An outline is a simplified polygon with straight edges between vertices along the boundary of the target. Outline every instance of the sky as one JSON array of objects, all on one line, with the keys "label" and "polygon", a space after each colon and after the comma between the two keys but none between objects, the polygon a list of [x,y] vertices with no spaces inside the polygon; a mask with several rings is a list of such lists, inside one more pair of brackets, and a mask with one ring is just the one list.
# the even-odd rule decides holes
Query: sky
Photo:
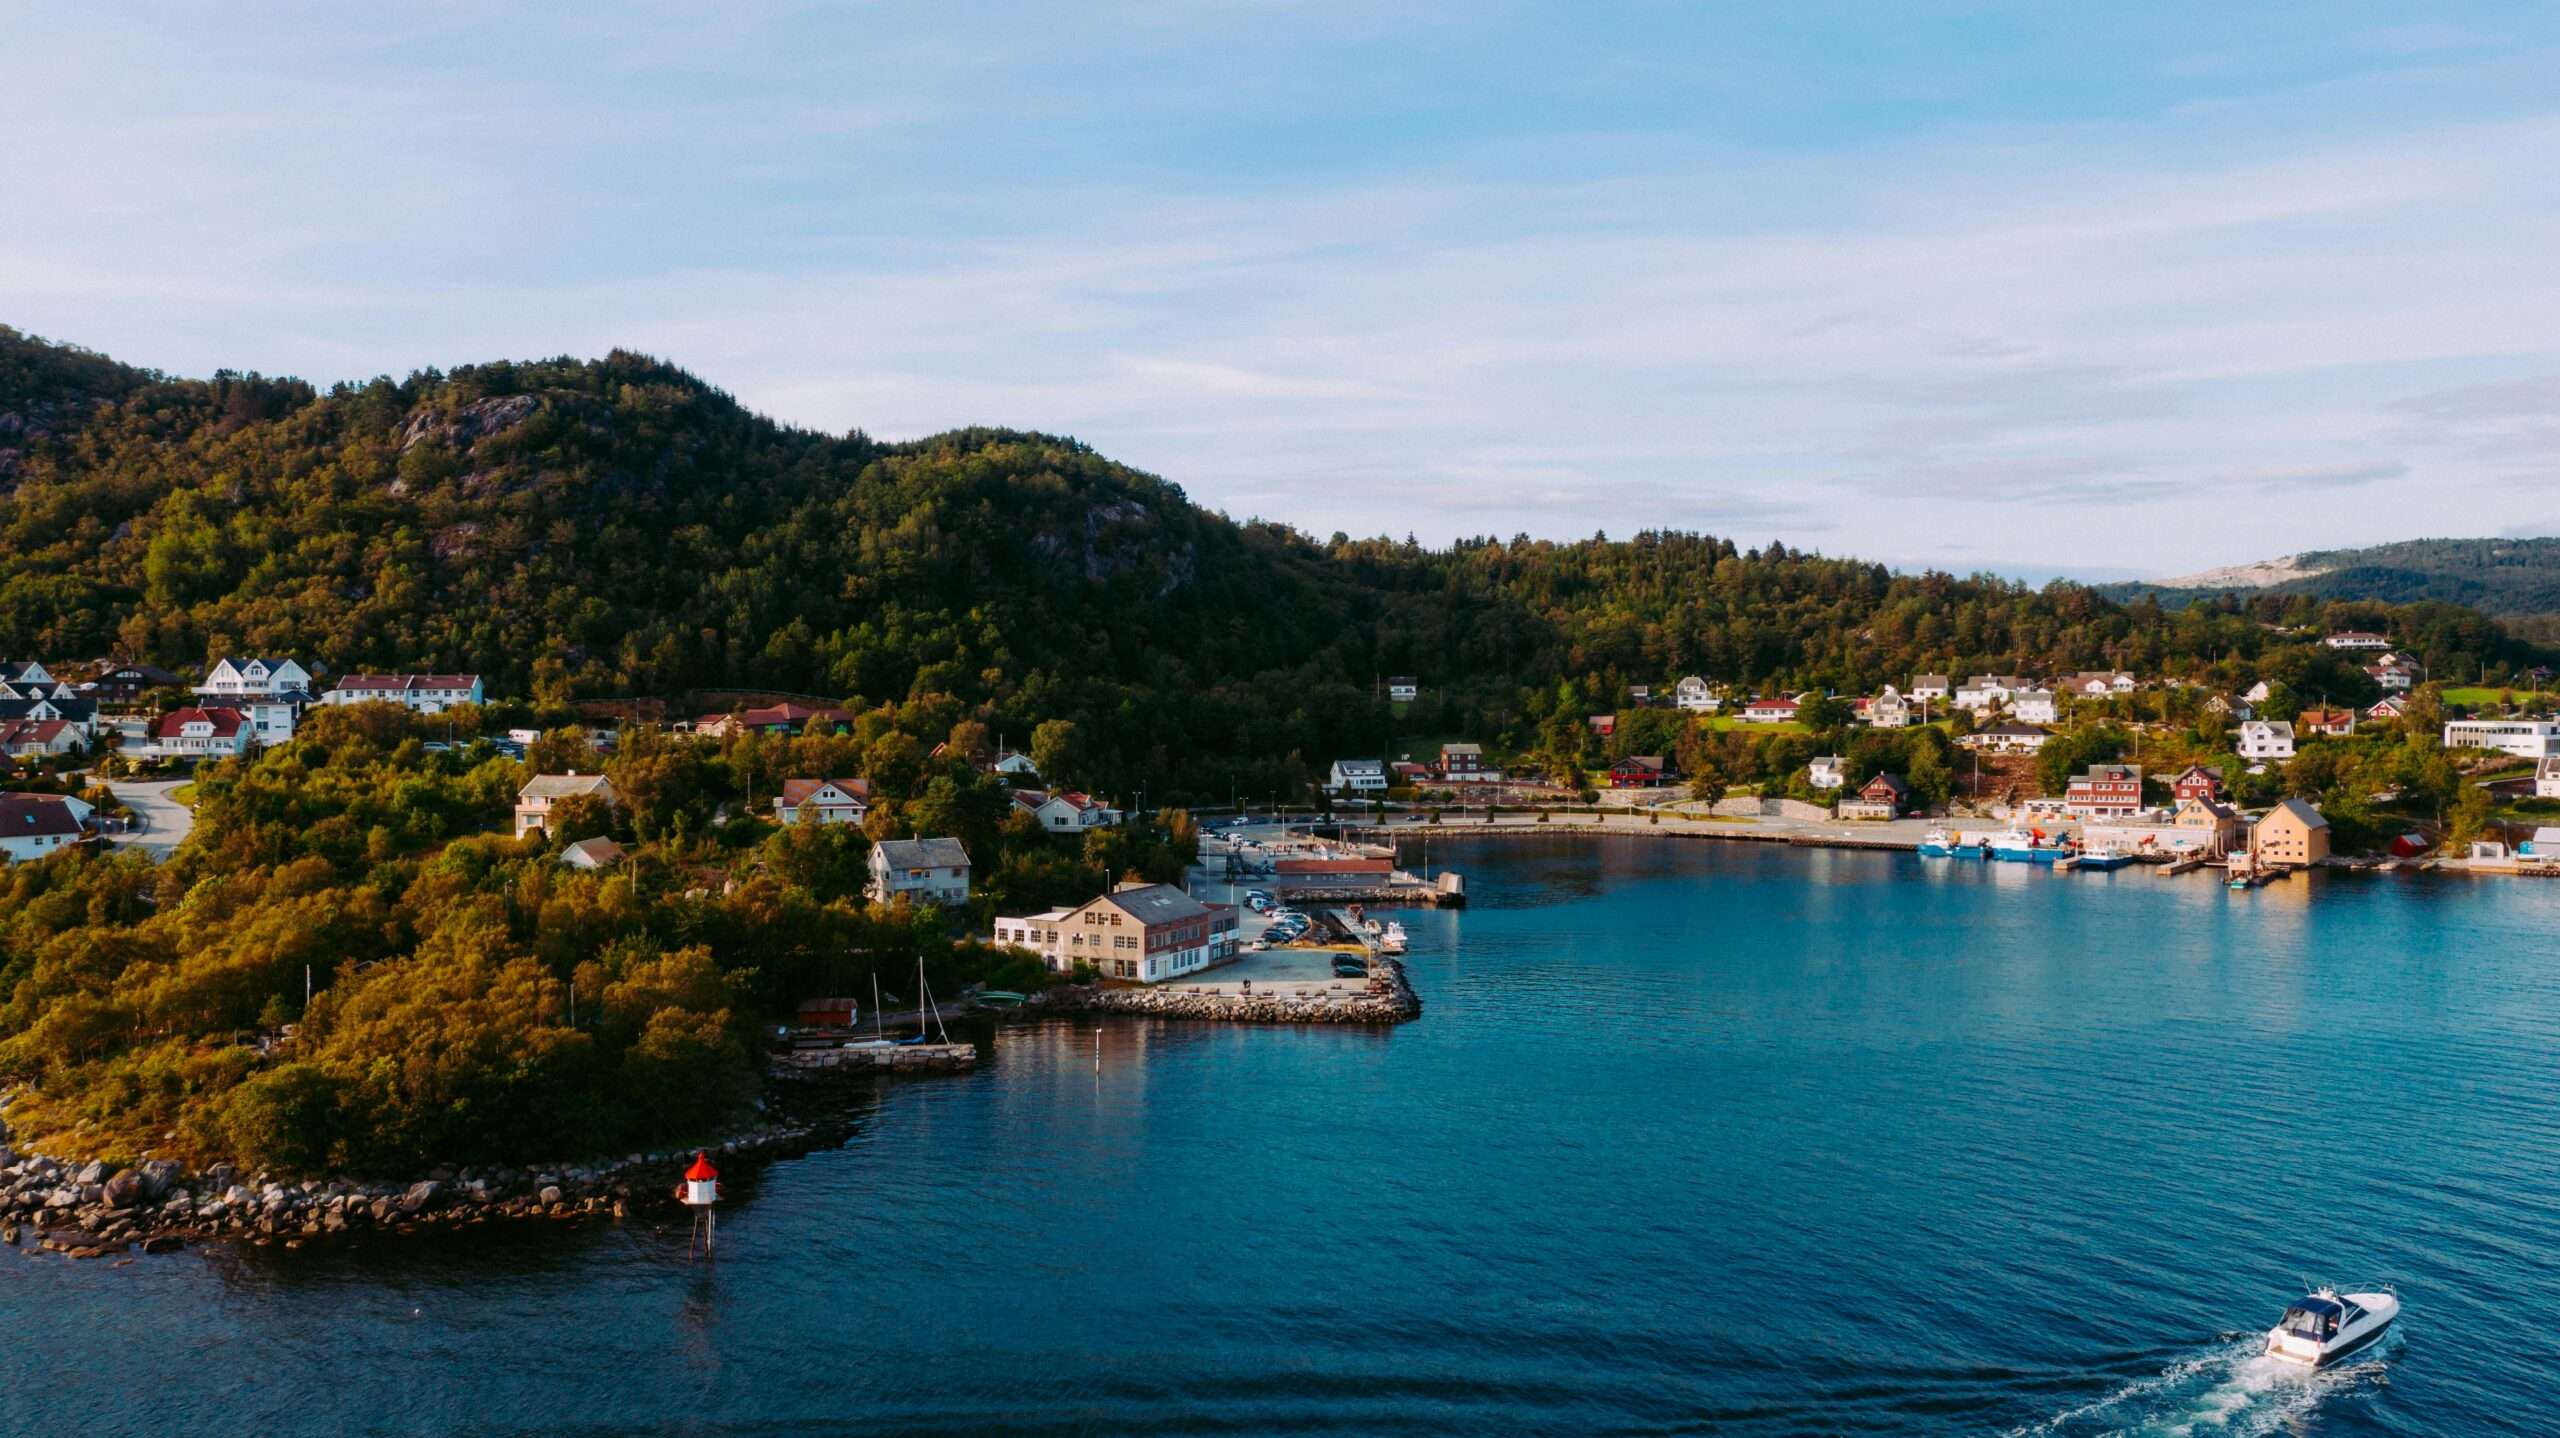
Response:
[{"label": "sky", "polygon": [[0,3],[0,322],[179,374],[250,369],[328,383],[489,360],[638,349],[678,363],[781,421],[900,440],[975,423],[1070,434],[1235,516],[1282,519],[1314,533],[1575,537],[1677,527],[1928,568],[2119,579],[2418,535],[2560,534],[2560,7],[2543,4],[1656,4],[1208,3],[161,6]]}]

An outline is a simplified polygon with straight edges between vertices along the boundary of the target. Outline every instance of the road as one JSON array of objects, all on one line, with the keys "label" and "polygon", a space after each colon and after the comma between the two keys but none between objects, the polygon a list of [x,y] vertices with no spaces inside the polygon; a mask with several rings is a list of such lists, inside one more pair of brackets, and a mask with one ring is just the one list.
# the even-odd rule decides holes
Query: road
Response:
[{"label": "road", "polygon": [[156,861],[163,860],[187,837],[193,826],[193,813],[172,799],[169,793],[186,780],[118,781],[108,787],[136,816],[132,830],[109,836],[115,846],[137,848]]}]

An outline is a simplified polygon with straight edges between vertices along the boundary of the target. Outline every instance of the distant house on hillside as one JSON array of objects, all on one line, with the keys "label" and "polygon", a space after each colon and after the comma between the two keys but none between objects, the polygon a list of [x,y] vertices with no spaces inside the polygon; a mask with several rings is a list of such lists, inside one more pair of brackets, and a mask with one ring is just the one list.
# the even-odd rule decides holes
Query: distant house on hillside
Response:
[{"label": "distant house on hillside", "polygon": [[1894,686],[1886,685],[1878,695],[1866,705],[1865,720],[1872,727],[1886,729],[1906,727],[1913,721],[1912,705]]},{"label": "distant house on hillside", "polygon": [[751,732],[785,735],[809,733],[839,733],[850,727],[854,717],[850,711],[839,707],[784,703],[745,709],[734,714],[703,715],[694,724],[695,732],[716,737]]},{"label": "distant house on hillside", "polygon": [[1488,763],[1480,745],[1472,743],[1447,743],[1442,746],[1440,753],[1440,772],[1445,779],[1455,782],[1499,782],[1503,774]]},{"label": "distant house on hillside", "polygon": [[1409,675],[1391,676],[1387,682],[1387,692],[1391,703],[1411,703],[1418,698],[1419,687],[1417,678]]},{"label": "distant house on hillside", "polygon": [[2304,710],[2295,721],[2296,735],[2312,735],[2330,737],[2351,736],[2355,730],[2357,715],[2352,709],[2333,707]]},{"label": "distant house on hillside", "polygon": [[2379,721],[2399,719],[2405,716],[2410,706],[2410,700],[2406,694],[2388,693],[2364,711],[2364,718]]},{"label": "distant house on hillside", "polygon": [[2253,720],[2239,725],[2235,748],[2240,757],[2254,761],[2289,760],[2295,756],[2295,733],[2290,722]]},{"label": "distant house on hillside", "polygon": [[2355,652],[2366,651],[2384,651],[2391,648],[2390,642],[2384,634],[2361,631],[2341,631],[2327,635],[2323,642],[2328,647],[2334,650]]},{"label": "distant house on hillside", "polygon": [[1807,780],[1809,785],[1818,790],[1833,790],[1845,787],[1847,763],[1845,756],[1828,755],[1813,758],[1807,765]]},{"label": "distant house on hillside", "polygon": [[2019,722],[2034,724],[2053,724],[2059,717],[2056,693],[2033,685],[2015,690],[2008,703],[2008,713]]},{"label": "distant house on hillside", "polygon": [[1334,760],[1329,775],[1328,787],[1336,792],[1353,793],[1381,793],[1390,786],[1388,772],[1384,761],[1377,759],[1354,758]]},{"label": "distant house on hillside", "polygon": [[1617,724],[1617,715],[1613,714],[1595,714],[1588,717],[1586,723],[1593,733],[1600,737],[1609,737],[1614,735]]},{"label": "distant house on hillside", "polygon": [[2039,752],[2052,737],[2051,732],[2041,727],[2019,723],[2004,723],[1986,727],[1958,737],[1955,741],[1958,747],[1985,753],[2022,753],[2031,754]]},{"label": "distant house on hillside", "polygon": [[2547,757],[2538,761],[2535,780],[2535,792],[2537,797],[2548,798],[2560,798],[2560,757]]},{"label": "distant house on hillside", "polygon": [[1079,791],[1059,790],[1046,792],[1026,790],[1014,793],[1014,805],[1033,815],[1043,829],[1053,833],[1075,833],[1117,825],[1123,818],[1122,812]]},{"label": "distant house on hillside", "polygon": [[1679,710],[1694,712],[1713,712],[1721,707],[1721,701],[1716,695],[1708,681],[1699,676],[1691,675],[1681,679],[1674,687],[1674,704]]},{"label": "distant house on hillside", "polygon": [[486,695],[479,675],[449,674],[354,674],[343,676],[321,701],[330,705],[376,702],[393,703],[421,714],[435,714],[457,706],[482,704]]},{"label": "distant house on hillside", "polygon": [[800,778],[785,780],[774,804],[776,822],[787,826],[805,820],[823,824],[861,824],[869,811],[873,788],[867,779],[857,778]]},{"label": "distant house on hillside", "polygon": [[558,802],[569,797],[582,795],[595,797],[609,807],[619,807],[619,797],[608,779],[600,774],[582,774],[572,770],[564,775],[534,775],[520,789],[514,813],[514,832],[518,838],[548,828],[551,811]]},{"label": "distant house on hillside", "polygon": [[0,792],[0,860],[24,861],[42,858],[80,841],[90,833],[91,807],[79,798],[64,795]]},{"label": "distant house on hillside", "polygon": [[155,690],[180,688],[186,685],[182,677],[164,669],[145,664],[126,664],[111,668],[83,688],[92,696],[105,703],[128,704]]},{"label": "distant house on hillside", "polygon": [[291,693],[309,694],[315,680],[311,673],[291,658],[224,658],[217,660],[195,692],[204,697],[227,700],[258,696],[276,696]]},{"label": "distant house on hillside", "polygon": [[886,903],[904,895],[913,903],[955,907],[968,901],[971,883],[971,862],[959,840],[940,836],[923,838],[883,841],[873,846],[870,858],[871,881],[866,893],[875,901]]},{"label": "distant house on hillside", "polygon": [[1744,723],[1781,723],[1793,721],[1797,717],[1800,705],[1796,699],[1784,695],[1752,699],[1743,707],[1739,716]]},{"label": "distant house on hillside", "polygon": [[245,753],[252,738],[252,726],[244,711],[229,706],[185,707],[156,717],[150,724],[141,757],[178,758],[222,757]]},{"label": "distant house on hillside", "polygon": [[1914,677],[1908,690],[1908,698],[1917,703],[1928,704],[1932,703],[1941,704],[1946,703],[1951,691],[1948,676],[1941,674],[1922,674]]},{"label": "distant house on hillside", "polygon": [[1638,788],[1659,787],[1673,778],[1673,770],[1662,756],[1630,756],[1619,761],[1608,771],[1612,788]]},{"label": "distant house on hillside", "polygon": [[2190,764],[2176,775],[2172,782],[2172,792],[2174,800],[2201,799],[2219,799],[2224,786],[2224,775],[2219,767],[2200,764]]},{"label": "distant house on hillside", "polygon": [[84,737],[75,726],[62,719],[0,720],[0,754],[24,758],[52,757],[75,751],[83,745]]},{"label": "distant house on hillside", "polygon": [[565,866],[585,871],[593,871],[608,868],[621,861],[625,856],[623,848],[610,838],[597,836],[565,846],[558,859]]}]

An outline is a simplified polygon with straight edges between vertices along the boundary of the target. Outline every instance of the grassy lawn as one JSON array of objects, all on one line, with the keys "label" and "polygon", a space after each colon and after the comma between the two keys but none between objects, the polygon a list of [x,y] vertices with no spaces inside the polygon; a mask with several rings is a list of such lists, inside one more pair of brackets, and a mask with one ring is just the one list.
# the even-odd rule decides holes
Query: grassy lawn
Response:
[{"label": "grassy lawn", "polygon": [[173,802],[191,810],[195,807],[197,796],[197,785],[191,781],[178,785],[170,791],[168,796]]},{"label": "grassy lawn", "polygon": [[2529,705],[2551,702],[2552,696],[2522,688],[2474,687],[2445,688],[2441,693],[2446,704],[2468,707],[2478,707],[2503,703],[2512,694],[2518,701]]}]

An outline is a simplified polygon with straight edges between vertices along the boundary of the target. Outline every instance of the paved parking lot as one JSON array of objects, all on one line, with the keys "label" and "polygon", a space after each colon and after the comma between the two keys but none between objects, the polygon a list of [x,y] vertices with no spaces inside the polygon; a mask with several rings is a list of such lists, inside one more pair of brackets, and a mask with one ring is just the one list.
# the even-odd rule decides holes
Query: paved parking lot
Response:
[{"label": "paved parking lot", "polygon": [[1362,988],[1366,980],[1337,978],[1332,969],[1332,961],[1343,949],[1284,948],[1240,954],[1235,961],[1198,974],[1165,982],[1160,988],[1193,989],[1234,993],[1249,979],[1255,991],[1270,989],[1286,992],[1301,988],[1325,988],[1339,985],[1346,993]]}]

